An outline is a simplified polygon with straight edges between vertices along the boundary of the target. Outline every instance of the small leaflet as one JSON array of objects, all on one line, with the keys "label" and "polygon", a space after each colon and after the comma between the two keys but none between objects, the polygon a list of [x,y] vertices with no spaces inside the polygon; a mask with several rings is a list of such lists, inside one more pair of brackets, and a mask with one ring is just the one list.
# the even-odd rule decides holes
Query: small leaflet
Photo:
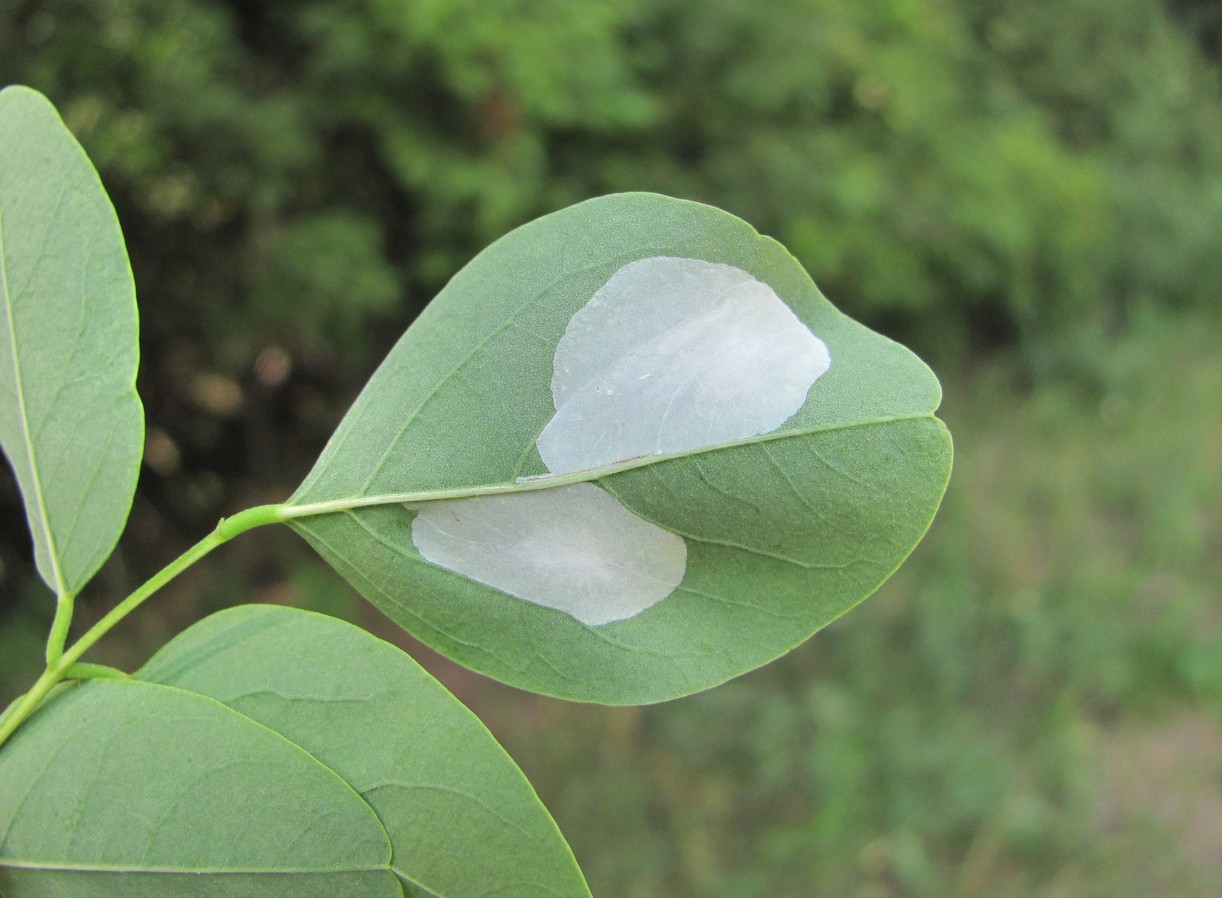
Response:
[{"label": "small leaflet", "polygon": [[439,501],[422,504],[412,526],[413,542],[426,560],[529,602],[563,611],[587,625],[600,625],[632,617],[667,597],[681,582],[686,566],[686,546],[682,538],[633,514],[601,488],[585,483],[519,494]]},{"label": "small leaflet", "polygon": [[[647,455],[689,452],[774,431],[804,405],[810,387],[831,366],[828,348],[767,285],[734,266],[690,258],[652,257],[631,262],[617,271],[572,318],[556,348],[551,388],[556,411],[536,442],[541,459],[553,475],[598,468]],[[515,494],[439,501],[421,505],[412,530],[414,544],[426,560],[526,601],[566,612],[582,623],[595,626],[631,618],[670,595],[684,578],[687,548],[682,538],[638,517],[594,484],[578,484]]]}]

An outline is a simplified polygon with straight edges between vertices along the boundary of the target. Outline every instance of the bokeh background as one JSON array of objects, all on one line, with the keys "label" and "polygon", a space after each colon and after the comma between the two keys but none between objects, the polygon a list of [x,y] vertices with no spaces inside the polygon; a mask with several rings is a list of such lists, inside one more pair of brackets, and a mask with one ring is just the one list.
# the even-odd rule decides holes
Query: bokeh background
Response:
[{"label": "bokeh background", "polygon": [[[117,553],[80,601],[83,627],[230,512],[289,495],[371,370],[415,314],[476,251],[515,225],[591,195],[649,189],[720,205],[785,243],[840,308],[913,347],[941,373],[958,460],[944,509],[906,567],[869,601],[779,662],[713,691],[655,708],[605,709],[531,697],[455,668],[405,639],[286,532],[258,531],[227,546],[126,622],[92,657],[130,668],[202,614],[241,601],[291,602],[353,619],[410,649],[487,721],[539,788],[600,896],[1108,896],[1222,895],[1222,166],[1222,7],[1214,0],[600,0],[0,0],[0,83],[27,83],[50,95],[99,168],[125,229],[140,292],[147,455],[130,524]],[[0,701],[36,677],[51,599],[33,574],[24,517],[10,476],[0,477]]]}]

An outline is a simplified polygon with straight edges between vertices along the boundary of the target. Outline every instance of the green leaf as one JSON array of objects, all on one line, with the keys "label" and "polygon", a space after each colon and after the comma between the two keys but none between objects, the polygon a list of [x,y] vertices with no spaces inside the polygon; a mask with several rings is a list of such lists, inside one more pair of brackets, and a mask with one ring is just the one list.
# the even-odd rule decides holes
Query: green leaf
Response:
[{"label": "green leaf", "polygon": [[[625,194],[588,201],[526,225],[496,242],[459,273],[404,336],[361,394],[290,505],[296,529],[379,608],[425,642],[465,665],[514,685],[563,697],[615,703],[655,702],[706,688],[778,657],[870,594],[894,571],[925,533],[945,489],[952,461],[949,433],[934,416],[941,390],[933,373],[909,351],[844,316],[829,303],[785,249],[726,212],[652,194]],[[610,454],[585,469],[581,430],[605,417],[607,428],[636,427],[643,399],[616,406],[618,391],[572,369],[594,364],[619,388],[628,369],[652,362],[639,380],[688,364],[710,379],[729,371],[730,404],[703,410],[679,377],[663,396],[656,451]],[[688,342],[631,336],[690,300],[691,279],[745,304],[768,292],[761,314],[796,317],[810,333],[794,340],[757,333],[745,305],[730,305],[729,343]],[[588,520],[557,499],[581,482],[593,483],[640,523],[612,552],[607,548],[627,530],[591,498]],[[600,598],[590,600],[580,579],[570,600],[561,586],[530,592],[555,567],[590,558]],[[804,355],[810,364],[794,407],[775,413],[776,395],[793,391],[789,373],[775,391],[770,377]],[[717,434],[760,407],[768,420],[733,437],[683,443],[704,422]],[[595,384],[608,399],[575,412],[560,405]],[[665,283],[629,313],[605,314],[617,301]],[[668,414],[678,408],[680,449],[667,448]],[[740,344],[762,353],[750,365],[736,357]],[[540,560],[519,551],[522,532]],[[628,595],[627,609],[598,607]],[[534,523],[550,515],[558,518],[550,530]]]},{"label": "green leaf", "polygon": [[212,615],[170,642],[136,676],[212,698],[286,737],[342,777],[375,811],[393,844],[393,870],[406,882],[440,898],[581,896],[589,894],[572,854],[530,784],[482,723],[404,652],[356,627],[326,616],[285,607],[247,605]]},{"label": "green leaf", "polygon": [[112,551],[126,520],[139,471],[143,440],[143,413],[135,388],[138,322],[133,281],[117,218],[93,167],[50,103],[38,93],[22,86],[0,90],[0,440],[22,490],[40,575],[59,596],[75,595]]},{"label": "green leaf", "polygon": [[571,852],[525,778],[475,716],[400,650],[349,624],[314,613],[274,606],[240,606],[206,618],[167,644],[131,681],[99,680],[73,688],[35,715],[0,753],[0,889],[6,896],[277,896],[473,898],[491,893],[520,897],[590,895]]},{"label": "green leaf", "polygon": [[316,896],[322,898],[402,895],[389,864],[392,849],[378,818],[356,792],[331,770],[286,738],[209,698],[167,686],[133,680],[95,680],[64,692],[28,721],[0,753],[0,890],[9,898],[40,896],[163,898],[174,896]]}]

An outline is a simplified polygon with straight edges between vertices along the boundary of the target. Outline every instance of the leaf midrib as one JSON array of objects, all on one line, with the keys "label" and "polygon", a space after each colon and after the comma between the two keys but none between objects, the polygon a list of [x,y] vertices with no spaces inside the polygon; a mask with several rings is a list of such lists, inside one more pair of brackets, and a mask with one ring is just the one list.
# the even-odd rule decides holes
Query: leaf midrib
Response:
[{"label": "leaf midrib", "polygon": [[561,474],[537,475],[512,482],[448,489],[352,496],[312,503],[294,504],[290,501],[281,507],[282,521],[389,505],[413,504],[445,500],[520,493],[600,480],[616,474],[673,460],[693,457],[745,446],[816,435],[919,420],[938,420],[934,410],[923,412],[879,417],[842,424],[824,425],[774,431],[742,439],[706,445],[696,449],[640,456],[610,465]]},{"label": "leaf midrib", "polygon": [[135,867],[119,865],[55,863],[4,859],[0,861],[0,869],[5,868],[53,873],[95,873],[109,875],[203,875],[207,876],[272,875],[346,876],[356,873],[392,873],[402,882],[427,895],[439,897],[437,893],[416,881],[405,872],[392,864],[371,866],[357,866],[334,868],[283,868]]},{"label": "leaf midrib", "polygon": [[194,867],[115,865],[91,863],[51,862],[5,858],[0,860],[0,869],[6,868],[53,872],[73,872],[119,874],[140,874],[243,875],[279,875],[283,874],[330,875],[370,872],[395,872],[391,863],[363,866],[307,867],[212,867],[202,866]]},{"label": "leaf midrib", "polygon": [[0,207],[0,299],[4,304],[10,340],[10,350],[14,381],[14,392],[16,397],[23,445],[27,456],[31,474],[34,504],[37,510],[57,595],[62,599],[71,595],[64,577],[46,505],[38,459],[30,429],[30,422],[26,405],[14,314],[14,300],[9,288],[8,263],[4,240],[4,210]]}]

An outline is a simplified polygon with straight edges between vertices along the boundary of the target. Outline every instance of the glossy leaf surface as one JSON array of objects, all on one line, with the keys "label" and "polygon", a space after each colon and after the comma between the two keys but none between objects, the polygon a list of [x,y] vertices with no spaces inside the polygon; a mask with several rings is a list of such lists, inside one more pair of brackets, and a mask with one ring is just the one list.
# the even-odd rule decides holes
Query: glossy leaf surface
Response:
[{"label": "glossy leaf surface", "polygon": [[[952,460],[949,434],[933,414],[941,400],[939,382],[915,355],[837,312],[786,250],[727,213],[703,205],[647,194],[626,194],[589,201],[526,225],[494,244],[460,272],[410,329],[370,381],[291,503],[303,511],[293,525],[376,605],[419,638],[466,665],[520,687],[565,697],[616,703],[655,702],[708,687],[777,657],[868,595],[900,564],[926,530],[945,488]],[[552,381],[559,379],[560,343],[593,299],[624,271],[645,258],[740,272],[727,280],[771,291],[827,350],[831,366],[814,380],[803,404],[777,428],[748,437],[550,474],[535,444],[559,412]],[[480,507],[451,501],[455,497],[565,488],[576,482],[593,482],[634,515],[685,540],[686,570],[674,593],[625,619],[596,624],[489,585],[479,559],[493,543],[475,544],[462,564],[426,557],[412,527],[425,501],[444,499],[455,516]],[[729,357],[691,360],[713,371]],[[702,338],[685,342],[695,352],[709,344]],[[676,390],[671,402],[694,401]],[[671,346],[659,358],[680,358]]]},{"label": "glossy leaf surface", "polygon": [[13,86],[0,92],[0,440],[21,488],[33,537],[37,566],[44,580],[59,594],[75,595],[111,552],[125,523],[139,470],[143,443],[143,413],[135,388],[138,323],[133,280],[116,215],[93,167],[50,103],[34,90]]}]

